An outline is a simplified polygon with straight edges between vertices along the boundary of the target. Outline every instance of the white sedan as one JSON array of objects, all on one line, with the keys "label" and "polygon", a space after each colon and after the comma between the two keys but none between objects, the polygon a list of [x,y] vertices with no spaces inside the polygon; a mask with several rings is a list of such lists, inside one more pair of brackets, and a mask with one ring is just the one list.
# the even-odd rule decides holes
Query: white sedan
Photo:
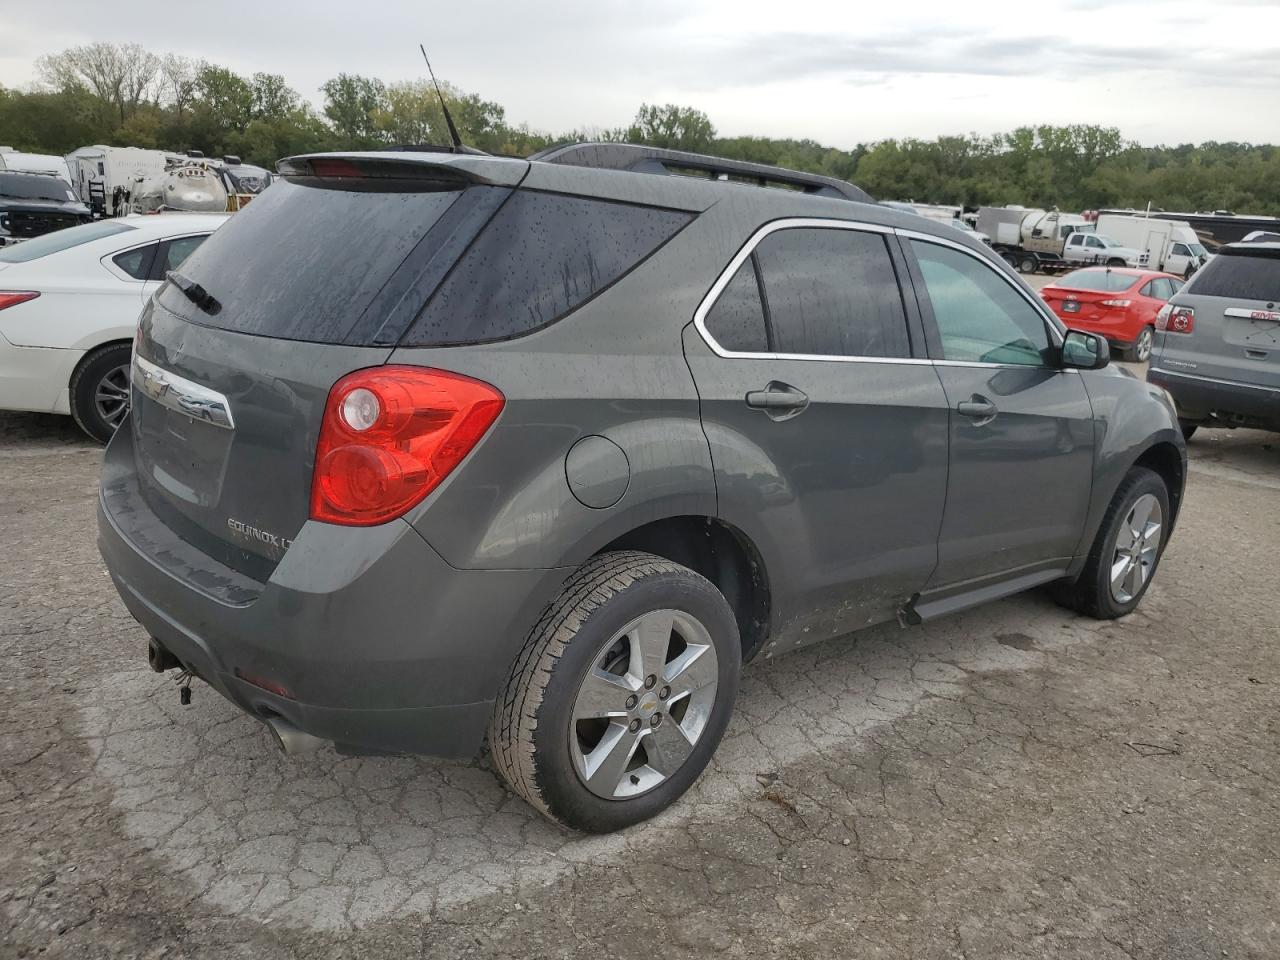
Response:
[{"label": "white sedan", "polygon": [[69,414],[90,435],[105,443],[128,412],[131,352],[138,317],[147,299],[185,258],[229,216],[222,213],[164,213],[104,220],[56,231],[0,250],[0,409]]}]

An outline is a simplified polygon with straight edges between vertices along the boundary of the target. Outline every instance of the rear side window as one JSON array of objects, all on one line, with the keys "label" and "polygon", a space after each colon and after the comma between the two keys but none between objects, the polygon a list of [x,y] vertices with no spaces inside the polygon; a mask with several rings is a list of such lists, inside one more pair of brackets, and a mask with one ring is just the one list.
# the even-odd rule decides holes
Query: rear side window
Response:
[{"label": "rear side window", "polygon": [[170,270],[177,270],[197,248],[204,242],[208,235],[197,235],[187,237],[177,238],[169,241],[166,246],[162,271],[166,273]]},{"label": "rear side window", "polygon": [[728,351],[756,353],[769,351],[770,347],[754,260],[751,256],[741,265],[715,302],[704,322],[708,331],[721,347]]},{"label": "rear side window", "polygon": [[279,180],[205,240],[179,268],[182,276],[199,285],[220,305],[214,313],[199,309],[170,283],[161,288],[160,303],[173,313],[206,326],[275,338],[332,343],[343,342],[366,308],[427,233],[461,195],[461,190],[388,190],[344,184],[344,189]]},{"label": "rear side window", "polygon": [[112,258],[117,267],[133,278],[139,280],[147,280],[150,274],[158,245],[154,243],[118,254]]},{"label": "rear side window", "polygon": [[1221,297],[1239,300],[1273,302],[1280,301],[1280,251],[1275,255],[1239,255],[1220,253],[1198,271],[1190,282],[1187,292],[1199,296]]},{"label": "rear side window", "polygon": [[500,340],[525,334],[550,324],[605,289],[654,252],[693,218],[690,213],[579,197],[529,191],[516,191],[466,252],[429,301],[402,341],[405,346],[445,345]]},{"label": "rear side window", "polygon": [[910,347],[902,298],[894,267],[883,237],[877,233],[843,229],[788,228],[770,234],[756,247],[775,351],[792,354],[864,357],[910,357]]}]

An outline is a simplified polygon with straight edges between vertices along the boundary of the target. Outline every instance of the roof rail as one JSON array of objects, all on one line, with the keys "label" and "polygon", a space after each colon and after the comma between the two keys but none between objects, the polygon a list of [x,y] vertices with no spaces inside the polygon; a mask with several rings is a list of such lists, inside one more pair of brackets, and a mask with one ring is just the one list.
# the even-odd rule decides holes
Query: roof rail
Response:
[{"label": "roof rail", "polygon": [[531,155],[528,159],[533,161],[665,175],[696,171],[706,174],[709,179],[753,182],[761,186],[783,186],[797,188],[809,194],[868,203],[875,202],[866,192],[851,183],[835,178],[763,164],[721,158],[689,152],[632,144],[608,142],[586,142],[555,146]]}]

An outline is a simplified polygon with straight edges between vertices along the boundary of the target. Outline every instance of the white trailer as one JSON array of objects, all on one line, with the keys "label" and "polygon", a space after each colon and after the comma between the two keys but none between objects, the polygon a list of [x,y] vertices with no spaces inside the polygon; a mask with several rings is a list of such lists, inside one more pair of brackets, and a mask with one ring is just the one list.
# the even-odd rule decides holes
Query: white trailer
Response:
[{"label": "white trailer", "polygon": [[66,160],[72,174],[72,186],[81,200],[91,208],[96,216],[110,216],[121,215],[129,211],[128,196],[142,179],[163,173],[168,162],[178,158],[177,154],[141,148],[95,145],[80,148],[67,155]]},{"label": "white trailer", "polygon": [[1209,255],[1188,222],[1151,218],[1135,215],[1101,214],[1097,222],[1097,233],[1113,238],[1123,245],[1145,251],[1148,255],[1147,265],[1150,269],[1159,270],[1187,278],[1208,260]]},{"label": "white trailer", "polygon": [[0,146],[0,171],[6,171],[43,174],[57,177],[70,184],[70,173],[68,164],[63,157],[18,151],[10,146]]}]

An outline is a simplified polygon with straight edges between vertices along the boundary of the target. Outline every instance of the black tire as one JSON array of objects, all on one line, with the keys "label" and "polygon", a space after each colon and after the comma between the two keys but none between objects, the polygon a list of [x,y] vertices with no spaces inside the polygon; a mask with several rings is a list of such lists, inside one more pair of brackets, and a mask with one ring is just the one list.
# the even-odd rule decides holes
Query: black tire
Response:
[{"label": "black tire", "polygon": [[1122,258],[1112,258],[1108,260],[1106,265],[1110,267],[1125,267],[1127,264]]},{"label": "black tire", "polygon": [[1189,441],[1197,430],[1200,424],[1194,421],[1183,419],[1178,419],[1179,426],[1184,439]]},{"label": "black tire", "polygon": [[[1096,619],[1115,619],[1126,615],[1137,607],[1154,577],[1165,548],[1171,516],[1167,486],[1160,476],[1147,468],[1133,467],[1119,486],[1105,514],[1081,575],[1075,582],[1060,582],[1054,585],[1053,596],[1062,605]],[[1128,602],[1121,603],[1113,596],[1110,586],[1110,559],[1114,553],[1121,526],[1136,501],[1146,494],[1155,495],[1162,512],[1162,527],[1159,548],[1147,580]]]},{"label": "black tire", "polygon": [[[131,344],[125,343],[106,345],[88,354],[75,369],[69,384],[69,391],[71,412],[75,421],[86,434],[104,445],[109,441],[114,433],[119,420],[113,422],[105,416],[97,401],[99,388],[107,378],[116,378],[121,368],[127,373],[131,360]],[[127,397],[123,411],[127,412]]]},{"label": "black tire", "polygon": [[[652,554],[630,551],[605,553],[590,560],[573,575],[533,627],[512,668],[492,714],[489,736],[493,765],[512,790],[547,818],[569,828],[598,834],[618,830],[650,818],[678,799],[698,777],[715,751],[730,717],[738,685],[741,652],[736,620],[725,598],[713,584],[692,570]],[[711,635],[718,663],[716,698],[707,723],[687,759],[672,775],[648,791],[624,800],[605,799],[587,789],[574,766],[570,750],[573,708],[579,687],[604,645],[630,622],[652,610],[674,609],[695,616]]]},{"label": "black tire", "polygon": [[1019,260],[1017,268],[1022,274],[1035,274],[1038,268],[1038,260],[1030,256],[1024,256]]}]

